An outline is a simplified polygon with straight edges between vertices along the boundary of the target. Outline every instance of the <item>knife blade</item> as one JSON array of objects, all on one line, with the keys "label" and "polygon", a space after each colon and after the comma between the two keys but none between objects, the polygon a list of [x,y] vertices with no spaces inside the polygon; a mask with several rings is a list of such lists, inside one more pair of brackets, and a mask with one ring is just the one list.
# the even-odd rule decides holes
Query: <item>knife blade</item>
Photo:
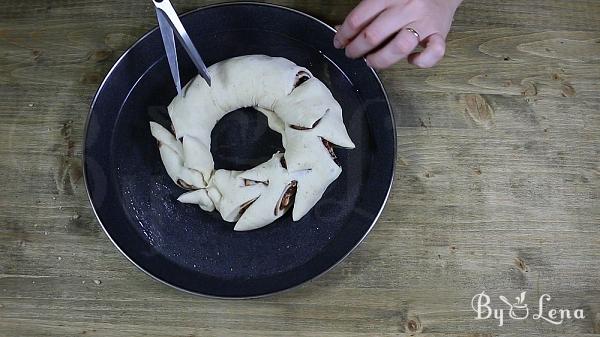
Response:
[{"label": "knife blade", "polygon": [[157,16],[165,50],[170,68],[171,74],[173,78],[178,94],[180,96],[182,92],[176,50],[175,38],[174,37],[173,30],[168,22],[168,20],[163,12],[158,9],[156,9]]},{"label": "knife blade", "polygon": [[[161,13],[168,23],[171,29],[171,34],[176,36],[188,54],[198,70],[199,74],[203,77],[209,86],[211,85],[211,78],[206,66],[184,27],[169,0],[153,0],[157,11]],[[159,20],[159,26],[160,24],[160,18]]]}]

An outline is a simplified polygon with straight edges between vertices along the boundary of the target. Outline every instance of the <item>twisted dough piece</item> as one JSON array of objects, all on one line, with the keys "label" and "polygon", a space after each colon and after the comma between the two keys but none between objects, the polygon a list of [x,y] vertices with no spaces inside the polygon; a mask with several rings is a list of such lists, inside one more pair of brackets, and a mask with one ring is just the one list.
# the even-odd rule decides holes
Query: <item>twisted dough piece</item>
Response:
[{"label": "twisted dough piece", "polygon": [[[162,160],[168,174],[177,185],[191,191],[179,197],[180,202],[198,204],[205,211],[217,210],[227,222],[237,222],[234,230],[241,231],[256,229],[271,223],[284,214],[293,205],[293,221],[299,220],[317,203],[327,188],[341,173],[341,169],[336,163],[331,144],[347,148],[355,148],[343,123],[341,108],[327,87],[307,70],[286,59],[257,55],[251,55],[229,59],[211,66],[208,70],[212,78],[212,88],[199,76],[186,85],[183,95],[175,97],[168,108],[175,135],[156,123],[150,122],[152,135],[157,139]],[[225,114],[243,107],[254,107],[268,118],[269,127],[281,134],[285,153],[276,153],[270,160],[247,171],[214,170],[214,163],[210,150],[212,129]]]}]

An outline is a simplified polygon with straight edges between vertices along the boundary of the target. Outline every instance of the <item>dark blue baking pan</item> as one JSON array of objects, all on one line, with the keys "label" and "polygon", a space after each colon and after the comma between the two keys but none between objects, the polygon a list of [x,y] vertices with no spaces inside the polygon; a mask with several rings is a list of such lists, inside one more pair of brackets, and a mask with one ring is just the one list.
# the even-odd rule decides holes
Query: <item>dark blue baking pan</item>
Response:
[{"label": "dark blue baking pan", "polygon": [[[299,65],[304,66],[328,86],[343,108],[344,121],[356,146],[354,150],[336,149],[343,172],[313,209],[298,222],[293,222],[290,213],[263,229],[247,232],[234,232],[232,224],[222,220],[217,212],[204,212],[198,206],[180,203],[175,200],[183,191],[170,180],[162,164],[156,143],[150,134],[149,121],[166,122],[166,107],[176,94],[159,31],[153,28],[122,55],[107,75],[94,98],[86,125],[84,153],[84,175],[89,198],[99,222],[110,239],[129,260],[149,275],[166,284],[191,293],[220,298],[251,298],[275,293],[295,287],[324,273],[344,259],[366,236],[373,227],[389,195],[394,173],[396,138],[393,116],[386,94],[376,74],[363,60],[351,60],[331,45],[335,30],[323,22],[298,11],[278,6],[255,3],[228,3],[198,9],[182,16],[182,22],[208,65],[236,56],[254,54],[286,57]],[[275,152],[283,149],[279,135],[268,128],[266,118],[252,109],[241,109],[229,114],[218,123],[212,134],[212,151],[217,168],[247,169],[267,160]],[[196,75],[195,67],[181,50],[180,63],[182,82],[186,82]]]}]

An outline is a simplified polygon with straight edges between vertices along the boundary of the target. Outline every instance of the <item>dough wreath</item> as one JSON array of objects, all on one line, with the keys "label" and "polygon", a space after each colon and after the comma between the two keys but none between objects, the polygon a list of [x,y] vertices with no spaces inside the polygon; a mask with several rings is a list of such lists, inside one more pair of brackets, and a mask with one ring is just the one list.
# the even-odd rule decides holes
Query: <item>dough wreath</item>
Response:
[{"label": "dough wreath", "polygon": [[[150,122],[152,135],[157,139],[162,160],[168,174],[177,185],[191,191],[180,196],[179,202],[197,204],[205,211],[218,210],[225,221],[236,222],[234,230],[241,231],[256,229],[272,223],[293,206],[292,218],[296,221],[303,217],[320,199],[328,186],[341,174],[341,168],[336,164],[332,144],[346,148],[355,148],[343,123],[341,107],[326,86],[307,70],[284,58],[255,55],[227,59],[208,68],[212,81],[212,88],[199,76],[190,81],[183,90],[183,95],[176,96],[168,108],[175,135],[157,123]],[[212,129],[225,114],[243,107],[253,107],[267,116],[270,128],[281,134],[285,153],[276,153],[270,160],[247,171],[214,170],[214,163],[210,150]]]}]

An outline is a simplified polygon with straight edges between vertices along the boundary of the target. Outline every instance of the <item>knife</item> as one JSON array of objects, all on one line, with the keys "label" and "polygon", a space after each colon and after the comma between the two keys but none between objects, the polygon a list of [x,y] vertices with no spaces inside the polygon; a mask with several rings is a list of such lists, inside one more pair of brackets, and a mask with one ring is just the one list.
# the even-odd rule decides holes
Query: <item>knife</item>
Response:
[{"label": "knife", "polygon": [[157,17],[165,49],[171,72],[179,96],[182,92],[180,79],[175,41],[176,36],[195,65],[199,73],[209,86],[211,85],[211,78],[207,70],[206,66],[184,27],[169,0],[153,0],[156,10]]}]

